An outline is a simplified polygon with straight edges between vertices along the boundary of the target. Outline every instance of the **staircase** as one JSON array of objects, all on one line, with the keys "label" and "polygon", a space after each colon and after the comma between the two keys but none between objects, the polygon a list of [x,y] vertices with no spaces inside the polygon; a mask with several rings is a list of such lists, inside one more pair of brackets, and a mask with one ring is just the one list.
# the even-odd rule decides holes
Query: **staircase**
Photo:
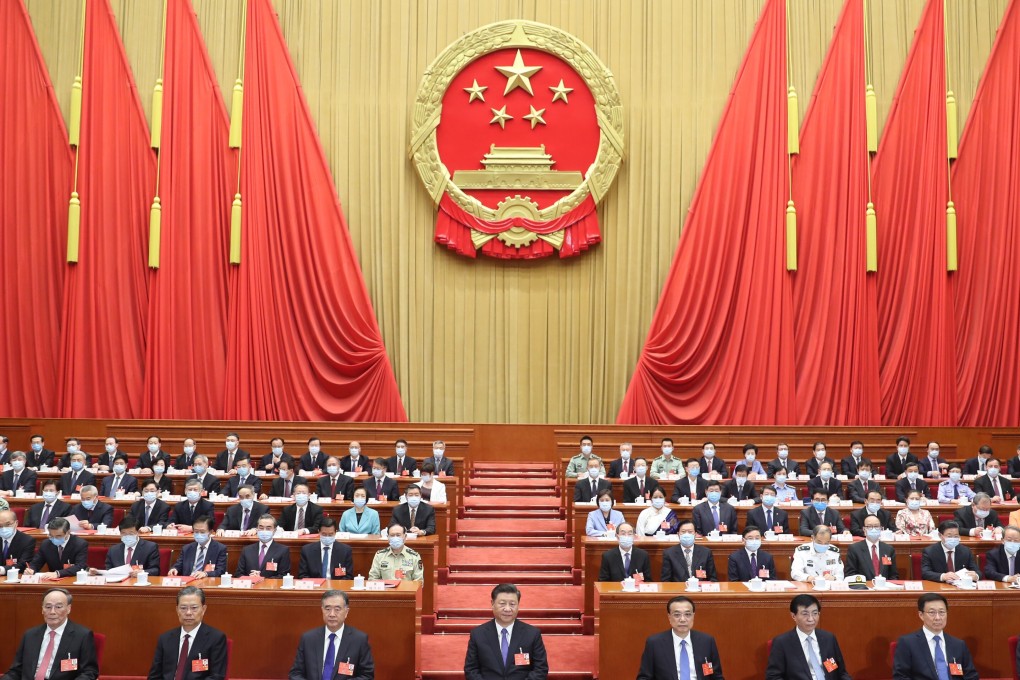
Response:
[{"label": "staircase", "polygon": [[458,509],[457,532],[449,537],[448,566],[439,569],[435,614],[422,616],[422,680],[450,680],[463,678],[463,661],[470,630],[492,618],[490,596],[493,585],[505,582],[516,584],[522,591],[520,618],[541,629],[550,661],[550,677],[560,680],[591,680],[596,677],[593,621],[582,616],[583,596],[580,571],[573,566],[572,537],[565,514],[557,471],[552,463],[472,463],[466,475],[462,507]]}]

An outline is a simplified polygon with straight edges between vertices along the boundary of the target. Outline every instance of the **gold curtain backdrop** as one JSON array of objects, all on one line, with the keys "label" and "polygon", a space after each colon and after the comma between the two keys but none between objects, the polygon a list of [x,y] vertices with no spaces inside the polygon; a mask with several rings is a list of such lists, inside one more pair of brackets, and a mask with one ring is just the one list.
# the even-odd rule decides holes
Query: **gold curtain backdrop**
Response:
[{"label": "gold curtain backdrop", "polygon": [[[765,0],[274,0],[277,12],[332,172],[409,417],[414,421],[595,423],[613,422],[641,349],[727,94]],[[507,19],[526,19],[555,25],[586,42],[614,74],[625,108],[626,157],[618,179],[598,209],[604,242],[578,258],[529,262],[463,259],[432,242],[435,211],[407,157],[412,102],[423,71],[450,42],[481,25]],[[1008,0],[948,0],[949,62],[962,123],[965,119]],[[875,80],[881,124],[885,119],[925,0],[871,0]],[[791,68],[803,118],[843,0],[789,0]],[[77,0],[25,0],[66,121],[77,57]],[[151,93],[158,71],[162,0],[111,0],[147,118],[151,119]],[[192,0],[227,103],[237,71],[242,0]],[[330,267],[328,259],[307,266]]]}]

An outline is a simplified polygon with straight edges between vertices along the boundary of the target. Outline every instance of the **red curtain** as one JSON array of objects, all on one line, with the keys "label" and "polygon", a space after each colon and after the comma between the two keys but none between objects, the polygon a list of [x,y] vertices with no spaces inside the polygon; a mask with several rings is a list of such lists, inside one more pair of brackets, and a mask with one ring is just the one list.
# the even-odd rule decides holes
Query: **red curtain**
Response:
[{"label": "red curtain", "polygon": [[1014,0],[1008,7],[973,104],[952,177],[953,197],[959,217],[959,271],[955,276],[958,425],[1020,427],[1020,282],[1016,272],[1020,256],[1020,154],[1020,10]]},{"label": "red curtain", "polygon": [[280,29],[269,0],[253,0],[248,4],[242,153],[242,190],[244,205],[242,264],[231,276],[230,285],[226,417],[234,419],[405,421],[406,416],[328,167]]},{"label": "red curtain", "polygon": [[72,165],[64,124],[23,0],[0,1],[0,91],[3,95],[0,111],[0,252],[5,256],[0,271],[0,300],[5,328],[0,335],[0,413],[12,417],[53,417],[57,415],[57,367],[60,345],[61,305],[66,245],[67,206],[70,195]]},{"label": "red curtain", "polygon": [[148,319],[144,418],[218,419],[223,415],[226,348],[229,210],[236,187],[236,161],[228,146],[228,117],[190,0],[170,0],[167,4],[162,134],[159,155],[162,216],[160,268],[152,274]]},{"label": "red curtain", "polygon": [[879,343],[883,424],[938,426],[956,423],[956,402],[953,300],[946,265],[946,214],[948,170],[946,156],[945,65],[942,0],[929,0],[917,31],[882,136],[873,168],[873,188],[878,220],[878,275]]},{"label": "red curtain", "polygon": [[617,419],[619,423],[649,423],[786,424],[796,420],[792,290],[785,266],[784,214],[788,195],[785,0],[769,0],[757,25],[724,112],[640,358]]},{"label": "red curtain", "polygon": [[880,423],[879,381],[875,277],[866,274],[865,222],[868,173],[865,108],[864,41],[862,0],[848,0],[839,20],[802,127],[800,153],[794,160],[793,188],[799,219],[798,227],[799,267],[794,277],[796,357],[798,422],[802,424],[852,425]]},{"label": "red curtain", "polygon": [[81,202],[80,257],[78,265],[53,264],[68,267],[64,289],[60,371],[58,377],[61,416],[75,418],[133,418],[142,416],[144,366],[148,296],[147,251],[148,218],[155,177],[155,165],[144,115],[108,0],[94,0],[87,4],[81,135],[78,164],[78,190]]}]

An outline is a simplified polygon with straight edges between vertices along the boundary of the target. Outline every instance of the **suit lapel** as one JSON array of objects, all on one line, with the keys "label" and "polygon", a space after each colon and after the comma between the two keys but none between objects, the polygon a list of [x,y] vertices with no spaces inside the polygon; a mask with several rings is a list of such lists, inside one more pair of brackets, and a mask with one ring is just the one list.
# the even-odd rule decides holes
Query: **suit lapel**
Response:
[{"label": "suit lapel", "polygon": [[[920,642],[921,648],[923,651],[923,655],[928,664],[932,679],[938,677],[937,670],[925,635],[922,629],[916,633],[916,635]],[[943,652],[945,652],[945,645],[943,645]],[[945,639],[945,637],[943,633],[943,643]]]},{"label": "suit lapel", "polygon": [[55,654],[53,661],[54,665],[50,675],[58,675],[60,668],[59,663],[61,659],[67,659],[70,655],[69,651],[74,643],[76,647],[75,638],[77,632],[74,626],[70,622],[65,629]]},{"label": "suit lapel", "polygon": [[43,640],[48,630],[48,626],[44,625],[37,628],[37,634],[29,635],[26,641],[25,658],[30,661],[24,666],[31,668],[34,676],[34,672],[38,667],[38,662]]},{"label": "suit lapel", "polygon": [[321,672],[324,661],[325,648],[324,647],[326,631],[324,626],[316,630],[317,635],[313,635],[310,653],[312,658],[306,659],[309,670],[318,669],[319,671],[318,675],[321,677]]}]

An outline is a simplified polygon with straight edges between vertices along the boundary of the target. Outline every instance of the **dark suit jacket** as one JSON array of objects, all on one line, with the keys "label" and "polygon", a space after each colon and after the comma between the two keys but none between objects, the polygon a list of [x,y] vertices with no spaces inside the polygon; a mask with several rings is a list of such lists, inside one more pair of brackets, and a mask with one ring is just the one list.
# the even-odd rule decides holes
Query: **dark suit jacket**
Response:
[{"label": "dark suit jacket", "polygon": [[[429,504],[423,501],[418,506],[415,517],[415,526],[425,531],[426,535],[431,535],[436,533],[436,527],[435,512],[433,507]],[[389,525],[399,524],[407,530],[411,528],[410,517],[410,509],[407,503],[402,503],[393,509],[391,521]]]},{"label": "dark suit jacket", "polygon": [[[398,457],[395,455],[386,459],[388,472],[401,476],[408,476],[417,468],[417,460],[406,454],[403,458],[403,464],[398,470]],[[406,470],[406,475],[404,473]]]},{"label": "dark suit jacket", "polygon": [[[118,488],[123,489],[124,493],[138,492],[138,484],[136,478],[126,472],[122,478]],[[100,490],[100,495],[104,497],[110,497],[112,487],[115,477],[111,472],[102,482]]]},{"label": "dark suit jacket", "polygon": [[454,461],[444,456],[441,460],[437,462],[434,456],[426,458],[419,462],[419,467],[426,461],[432,461],[436,468],[436,476],[440,473],[444,473],[449,476],[454,475]]},{"label": "dark suit jacket", "polygon": [[[623,470],[623,458],[617,458],[609,463],[607,476],[611,478],[620,478]],[[632,476],[634,473],[634,458],[632,457],[627,460],[627,472],[628,476]]]},{"label": "dark suit jacket", "polygon": [[[335,580],[352,580],[354,576],[353,555],[351,548],[344,543],[334,542],[330,550],[328,574],[328,578]],[[300,554],[298,578],[321,578],[322,562],[322,553],[323,547],[319,541],[302,546]],[[337,569],[342,569],[342,573],[337,573]]]},{"label": "dark suit jacket", "polygon": [[219,452],[216,457],[214,462],[210,463],[218,470],[228,472],[236,466],[237,462],[244,459],[252,460],[250,454],[245,450],[238,448],[234,452],[232,465],[228,465],[229,452],[225,449]]},{"label": "dark suit jacket", "polygon": [[776,524],[780,525],[784,533],[789,533],[789,521],[787,512],[774,506],[772,511],[773,515],[772,520],[774,526],[766,526],[765,508],[760,505],[748,511],[746,520],[748,525],[753,524],[759,527],[763,533],[769,530],[774,530]]},{"label": "dark suit jacket", "polygon": [[359,455],[356,465],[349,453],[339,459],[341,472],[357,472],[356,468],[360,468],[360,471],[370,473],[372,466],[372,459],[365,455]]},{"label": "dark suit jacket", "polygon": [[44,465],[49,466],[53,466],[55,462],[55,452],[44,448],[38,454],[31,450],[26,451],[27,462],[25,467],[34,468],[38,468]]},{"label": "dark suit jacket", "polygon": [[[673,680],[677,675],[677,666],[673,643],[672,630],[667,630],[647,638],[641,660],[637,680]],[[693,660],[698,680],[704,680],[702,665],[707,661],[712,664],[714,674],[708,677],[714,680],[724,680],[723,670],[715,640],[712,636],[692,629],[690,633]]]},{"label": "dark suit jacket", "polygon": [[706,474],[710,472],[718,472],[723,477],[727,477],[726,463],[717,455],[712,458],[711,464],[706,457],[701,456],[699,460],[700,464],[700,470]]},{"label": "dark suit jacket", "polygon": [[353,479],[341,473],[334,482],[327,474],[317,479],[316,486],[316,493],[319,498],[335,499],[337,495],[342,494],[345,500],[351,500],[355,487]]},{"label": "dark suit jacket", "polygon": [[164,474],[158,479],[154,476],[149,479],[156,483],[160,493],[165,491],[168,492],[173,493],[173,480],[166,474]]},{"label": "dark suit jacket", "polygon": [[152,527],[158,525],[165,526],[169,523],[170,506],[165,502],[157,498],[154,503],[151,511],[149,515],[149,521],[145,523],[145,500],[139,500],[132,504],[129,511],[136,519],[139,527],[145,526]]},{"label": "dark suit jacket", "polygon": [[[346,624],[342,632],[334,657],[336,662],[354,664],[353,675],[339,675],[334,667],[332,679],[371,680],[375,677],[374,662],[367,634]],[[319,627],[303,634],[300,640],[294,663],[289,673],[289,680],[320,680],[323,676],[323,666],[325,654],[325,627]]]},{"label": "dark suit jacket", "polygon": [[214,518],[215,508],[213,502],[200,498],[196,504],[193,512],[190,501],[186,500],[179,502],[173,507],[171,520],[176,524],[191,526],[196,518],[205,517]]},{"label": "dark suit jacket", "polygon": [[[905,502],[907,495],[911,490],[910,481],[905,477],[898,480],[895,485],[896,491],[896,497],[899,502]],[[915,483],[916,489],[920,491],[924,497],[931,498],[930,486],[920,478]]]},{"label": "dark suit jacket", "polygon": [[885,494],[880,485],[873,480],[869,480],[866,485],[859,479],[854,479],[847,485],[846,496],[855,503],[863,504],[867,502],[867,494],[873,491],[879,491],[885,499]]},{"label": "dark suit jacket", "polygon": [[[99,675],[93,631],[69,620],[60,639],[49,678],[51,680],[95,680]],[[48,629],[45,624],[28,629],[23,636],[10,668],[4,676],[2,680],[33,680],[36,674],[40,652]],[[60,672],[60,659],[77,659],[77,671]]]},{"label": "dark suit jacket", "polygon": [[[703,502],[693,508],[692,517],[696,532],[704,536],[714,529],[714,521],[709,502]],[[718,503],[720,524],[725,524],[725,531],[720,526],[720,533],[739,533],[738,526],[738,517],[735,509],[726,502],[721,501]]]},{"label": "dark suit jacket", "polygon": [[[1001,581],[1009,575],[1009,569],[1008,556],[1003,546],[1001,545],[986,553],[985,558],[985,565],[984,576],[989,579],[997,581]],[[1020,553],[1014,559],[1015,568],[1020,569]]]},{"label": "dark suit jacket", "polygon": [[294,467],[294,458],[288,453],[284,452],[281,454],[280,461],[274,462],[274,457],[272,451],[263,456],[259,462],[259,469],[267,470],[269,465],[273,465],[273,472],[276,472],[276,467],[279,463],[284,461],[288,463],[292,470]]},{"label": "dark suit jacket", "polygon": [[[812,680],[812,675],[796,627],[773,638],[765,675],[765,680]],[[828,659],[832,659],[837,665],[836,670],[825,672],[825,680],[851,680],[851,676],[847,671],[838,642],[833,634],[820,629],[814,629],[820,653],[819,663],[823,663]]]},{"label": "dark suit jacket", "polygon": [[[922,552],[922,579],[937,582],[941,581],[941,575],[947,572],[947,565],[945,551],[942,543],[938,542],[925,548]],[[964,568],[980,574],[976,561],[970,550],[962,544],[955,548],[953,556],[954,560],[954,572]]]},{"label": "dark suit jacket", "polygon": [[[224,493],[232,497],[237,497],[239,488],[242,485],[240,475],[235,475],[228,478],[226,488]],[[262,482],[262,478],[250,473],[245,479],[244,484],[252,486],[256,497],[261,494]]]},{"label": "dark suit jacket", "polygon": [[697,545],[693,546],[692,557],[692,567],[695,573],[688,573],[687,564],[683,554],[683,547],[677,544],[663,552],[663,561],[660,580],[664,582],[670,581],[677,582],[682,582],[686,581],[699,570],[704,570],[706,578],[700,580],[716,581],[718,580],[712,552],[708,547]]},{"label": "dark suit jacket", "polygon": [[[313,457],[311,453],[307,451],[301,456],[299,461],[300,469],[309,472],[316,469],[322,470],[325,466],[329,456],[321,451]],[[367,460],[368,464],[366,469],[370,471],[371,467],[371,461]]]},{"label": "dark suit jacket", "polygon": [[[228,508],[218,529],[227,530],[241,530],[241,526],[243,519],[243,507],[238,503]],[[265,514],[269,514],[269,507],[255,500],[251,510],[248,530],[256,528],[258,518]]]},{"label": "dark suit jacket", "polygon": [[[305,507],[304,528],[308,529],[310,533],[318,533],[319,528],[323,517],[322,507],[309,501]],[[280,517],[280,525],[284,531],[296,531],[295,527],[298,509],[296,504],[292,504],[285,507],[282,511]]]},{"label": "dark suit jacket", "polygon": [[[898,639],[893,662],[893,680],[939,680],[928,643],[923,631],[919,630],[903,636]],[[978,680],[979,676],[975,668],[968,649],[962,640],[943,633],[943,645],[947,660],[962,664],[963,672],[963,680]]]},{"label": "dark suit jacket", "polygon": [[602,554],[598,580],[601,581],[618,582],[639,572],[647,583],[653,580],[648,553],[642,549],[635,547],[631,547],[630,573],[625,572],[623,560],[619,548],[611,548]]},{"label": "dark suit jacket", "polygon": [[[810,536],[813,529],[820,524],[818,512],[812,506],[808,505],[801,512],[800,519],[799,532],[801,536]],[[825,511],[824,516],[824,524],[831,527],[836,526],[836,533],[842,533],[845,529],[842,519],[837,510],[828,506]]]},{"label": "dark suit jacket", "polygon": [[157,461],[162,461],[168,470],[172,464],[171,456],[166,452],[160,449],[156,454],[151,454],[147,449],[139,456],[133,469],[151,469]]},{"label": "dark suit jacket", "polygon": [[[678,502],[680,497],[689,497],[691,490],[690,476],[677,480],[674,484],[670,502],[674,503]],[[699,475],[694,484],[694,490],[696,494],[696,499],[705,499],[707,491],[706,490],[707,484],[703,478]]]},{"label": "dark suit jacket", "polygon": [[835,471],[836,465],[836,461],[827,456],[821,461],[820,461],[812,455],[805,463],[804,466],[805,473],[812,479],[818,475],[821,462],[829,462]]},{"label": "dark suit jacket", "polygon": [[808,480],[806,498],[810,498],[817,491],[824,491],[828,497],[835,495],[841,499],[844,499],[844,494],[842,481],[834,478],[828,479],[827,488],[823,490],[823,482],[820,477],[816,476]]},{"label": "dark suit jacket", "polygon": [[182,453],[175,459],[174,468],[180,470],[184,470],[189,468],[193,463],[194,458],[200,454],[196,452],[189,457],[187,454]]},{"label": "dark suit jacket", "polygon": [[[728,580],[732,582],[746,582],[759,575],[751,571],[750,559],[746,549],[742,547],[728,556]],[[756,554],[756,560],[759,571],[764,568],[768,570],[769,576],[760,578],[772,580],[777,578],[777,574],[774,559],[769,553],[763,550],[758,550]]]},{"label": "dark suit jacket", "polygon": [[112,523],[113,517],[113,507],[110,505],[97,500],[96,506],[91,511],[86,509],[79,503],[74,505],[72,511],[71,515],[75,517],[80,521],[85,521],[95,526],[102,524],[109,527]]},{"label": "dark suit jacket", "polygon": [[[45,508],[45,502],[38,502],[27,509],[25,516],[24,526],[34,528],[45,528],[40,526],[41,519]],[[71,505],[58,499],[54,501],[48,520],[58,517],[66,517],[71,514],[73,509]]]},{"label": "dark suit jacket", "polygon": [[[266,555],[265,564],[276,562],[276,570],[265,568],[259,571],[264,578],[280,578],[284,575],[291,573],[290,551],[288,547],[274,540],[270,545]],[[234,576],[247,576],[252,571],[258,569],[261,542],[256,542],[243,548]]]},{"label": "dark suit jacket", "polygon": [[[399,490],[396,482],[393,478],[385,477],[382,480],[383,498],[386,500],[395,501],[399,499]],[[364,480],[363,485],[367,492],[370,499],[376,497],[377,480],[371,476]]]},{"label": "dark suit jacket", "polygon": [[[864,527],[863,523],[868,515],[867,507],[856,510],[851,513],[851,534],[854,536],[865,537]],[[879,509],[876,515],[881,523],[882,528],[895,531],[895,521],[891,514],[884,509]]]},{"label": "dark suit jacket", "polygon": [[[591,480],[586,474],[584,478],[579,478],[575,484],[573,495],[574,503],[584,502],[588,502],[595,499],[591,490]],[[596,494],[606,490],[612,490],[612,483],[605,479],[599,478],[596,483]]]},{"label": "dark suit jacket", "polygon": [[[638,479],[635,477],[631,477],[623,482],[623,503],[632,503],[638,496]],[[650,498],[652,493],[656,488],[660,488],[659,482],[646,473],[644,481],[644,489],[646,496],[646,500]]]},{"label": "dark suit jacket", "polygon": [[[87,556],[88,546],[85,540],[77,536],[70,535],[67,539],[67,543],[60,558],[57,547],[47,540],[40,543],[38,549],[29,566],[36,572],[48,571],[55,572],[61,577],[73,576],[80,570],[87,570]],[[71,564],[66,569],[64,564]]]},{"label": "dark suit jacket", "polygon": [[[854,479],[858,472],[858,464],[852,455],[843,458],[840,462],[840,470],[839,474],[846,475],[850,479]],[[861,461],[868,460],[862,456]]]},{"label": "dark suit jacket", "polygon": [[919,458],[918,462],[920,474],[927,478],[931,472],[940,472],[940,466],[948,463],[949,462],[940,456],[934,463],[929,456],[926,455]]},{"label": "dark suit jacket", "polygon": [[[545,648],[539,629],[518,619],[514,624],[509,640],[508,666],[504,667],[496,625],[494,619],[471,630],[464,666],[465,680],[544,680],[548,673],[548,662]],[[522,652],[530,656],[530,666],[515,666],[513,655]]]},{"label": "dark suit jacket", "polygon": [[[960,524],[961,535],[966,535],[971,529],[975,529],[977,519],[975,514],[973,505],[958,508],[954,513],[954,520]],[[998,513],[993,508],[984,520],[984,528],[1000,527],[1001,523]]]},{"label": "dark suit jacket", "polygon": [[[11,540],[9,547],[9,554],[3,565],[6,571],[13,567],[23,571],[26,566],[32,561],[36,551],[36,542],[34,538],[20,531],[16,530],[14,535]],[[0,546],[2,546],[2,541],[0,541]]]},{"label": "dark suit jacket", "polygon": [[1009,459],[1007,463],[1007,471],[1010,476],[1015,478],[1020,476],[1020,452]]},{"label": "dark suit jacket", "polygon": [[[225,545],[210,538],[207,544],[206,556],[202,562],[214,564],[214,569],[208,573],[210,577],[218,577],[227,572],[227,549]],[[196,571],[195,560],[197,556],[198,548],[197,542],[193,541],[184,546],[171,568],[177,571],[181,576],[188,576]],[[206,564],[199,565],[197,570],[201,570]]]},{"label": "dark suit jacket", "polygon": [[742,487],[739,486],[734,478],[725,483],[722,489],[722,495],[723,501],[734,496],[738,501],[745,500],[758,500],[758,495],[757,490],[753,482],[746,481]]},{"label": "dark suit jacket", "polygon": [[60,478],[60,489],[63,495],[69,496],[73,493],[79,493],[82,486],[92,485],[96,485],[96,479],[94,473],[84,469],[77,473],[77,477],[72,487],[72,477],[76,474],[72,471],[62,474]]},{"label": "dark suit jacket", "polygon": [[[139,540],[135,547],[135,551],[132,557],[132,564],[140,565],[150,576],[160,576],[160,565],[159,548],[156,543],[144,540]],[[126,547],[123,543],[118,543],[109,548],[105,562],[105,570],[125,565]]]},{"label": "dark suit jacket", "polygon": [[[37,472],[25,468],[20,474],[18,480],[17,487],[25,492],[32,493],[36,492],[37,484]],[[14,469],[7,469],[0,477],[0,490],[9,491],[13,492],[17,490],[14,485]]]},{"label": "dark suit jacket", "polygon": [[[983,475],[974,480],[974,488],[975,492],[983,492],[993,497],[997,495],[994,490],[991,478],[987,475]],[[1003,500],[1012,500],[1015,496],[1014,488],[1011,481],[1000,475],[998,480]]]},{"label": "dark suit jacket", "polygon": [[981,470],[978,457],[974,457],[965,461],[965,462],[962,468],[962,474],[967,475],[976,475]]},{"label": "dark suit jacket", "polygon": [[785,463],[777,457],[768,463],[766,467],[767,472],[770,478],[774,479],[775,475],[779,470],[784,469],[789,473],[791,472],[799,476],[801,472],[800,464],[788,457]]},{"label": "dark suit jacket", "polygon": [[894,452],[886,458],[886,474],[887,478],[895,478],[904,473],[907,464],[919,462],[917,458],[913,453],[908,453],[903,464],[900,461],[898,452]]},{"label": "dark suit jacket", "polygon": [[[847,549],[844,575],[849,576],[859,574],[864,576],[871,581],[875,576],[871,555],[871,549],[869,544],[866,540],[853,543]],[[880,541],[878,545],[880,574],[887,579],[899,579],[898,571],[896,565],[895,549],[890,545]],[[882,564],[882,557],[888,558],[892,564]]]},{"label": "dark suit jacket", "polygon": [[[220,480],[215,476],[207,472],[201,480],[203,490],[207,493],[212,493],[214,492],[219,493],[221,488]],[[186,479],[197,479],[199,475],[191,475]]]},{"label": "dark suit jacket", "polygon": [[[222,680],[226,675],[227,653],[227,638],[224,633],[203,622],[195,638],[191,640],[186,670],[183,676],[185,680]],[[152,665],[147,680],[174,680],[176,673],[179,656],[181,628],[174,628],[161,635],[158,640]],[[209,671],[192,672],[192,662],[200,658],[209,660]]]},{"label": "dark suit jacket", "polygon": [[294,488],[295,486],[303,484],[307,486],[309,483],[304,476],[295,476],[295,478],[290,480],[289,494],[284,494],[284,481],[278,477],[272,481],[272,484],[268,495],[274,497],[292,497]]}]

